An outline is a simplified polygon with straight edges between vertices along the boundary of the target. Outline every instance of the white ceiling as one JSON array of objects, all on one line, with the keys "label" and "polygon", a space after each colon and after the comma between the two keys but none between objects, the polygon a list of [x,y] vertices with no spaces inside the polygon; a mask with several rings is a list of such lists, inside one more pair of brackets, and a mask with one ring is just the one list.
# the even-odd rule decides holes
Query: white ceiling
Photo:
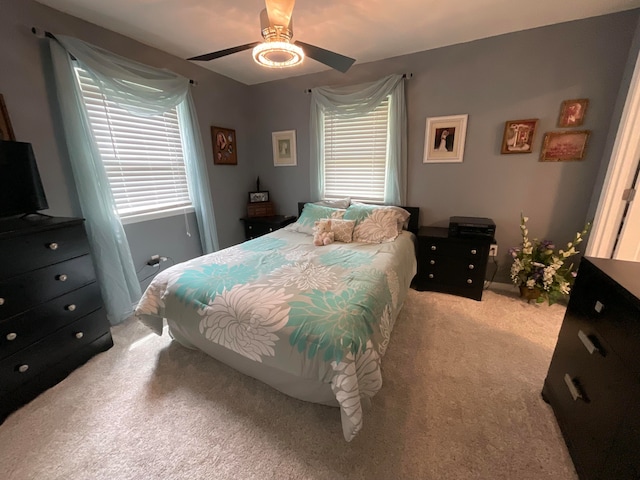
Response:
[{"label": "white ceiling", "polygon": [[[430,0],[298,0],[293,11],[295,39],[355,58],[358,64],[521,30],[640,7],[640,0],[458,0],[445,2]],[[43,4],[101,26],[180,57],[185,58],[261,40],[259,14],[264,5],[264,0],[37,0]],[[302,66],[285,69],[268,69],[254,63],[248,50],[201,64],[205,67],[246,84],[255,84],[325,70],[329,67],[307,58]]]}]

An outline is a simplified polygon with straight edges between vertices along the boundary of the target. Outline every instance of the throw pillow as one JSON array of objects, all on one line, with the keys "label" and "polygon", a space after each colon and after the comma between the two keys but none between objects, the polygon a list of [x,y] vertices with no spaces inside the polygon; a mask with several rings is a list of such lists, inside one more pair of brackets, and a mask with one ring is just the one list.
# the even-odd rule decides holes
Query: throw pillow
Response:
[{"label": "throw pillow", "polygon": [[351,220],[356,220],[356,224],[353,236],[353,240],[367,243],[380,243],[393,241],[401,233],[403,225],[410,215],[407,211],[399,207],[389,206],[377,206],[361,204],[352,204],[345,213],[344,219]]},{"label": "throw pillow", "polygon": [[354,227],[355,229],[355,220],[333,219],[331,221],[331,229],[334,234],[334,239],[338,242],[350,243],[352,242]]},{"label": "throw pillow", "polygon": [[327,199],[313,203],[316,205],[325,206],[333,208],[337,208],[344,209],[348,208],[351,202],[350,196],[343,199],[327,200]]},{"label": "throw pillow", "polygon": [[313,235],[313,228],[317,220],[329,218],[334,219],[339,219],[343,217],[345,210],[322,206],[311,203],[306,203],[297,221],[285,227],[286,230]]}]

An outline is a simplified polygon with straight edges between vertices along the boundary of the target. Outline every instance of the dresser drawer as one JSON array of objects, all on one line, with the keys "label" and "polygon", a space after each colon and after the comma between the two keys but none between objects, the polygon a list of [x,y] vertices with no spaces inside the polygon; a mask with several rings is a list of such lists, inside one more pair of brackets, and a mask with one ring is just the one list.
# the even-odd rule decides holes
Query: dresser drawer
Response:
[{"label": "dresser drawer", "polygon": [[5,279],[43,266],[60,262],[89,253],[89,247],[83,224],[46,230],[27,235],[20,235],[0,240],[0,265],[2,265],[2,272],[0,278]]},{"label": "dresser drawer", "polygon": [[452,256],[467,259],[478,259],[483,257],[483,249],[488,247],[483,243],[470,241],[462,241],[455,239],[421,238],[420,251],[425,253],[425,255]]},{"label": "dresser drawer", "polygon": [[65,293],[69,292],[94,281],[95,277],[91,256],[86,255],[26,273],[8,280],[0,280],[0,320],[8,318]]},{"label": "dresser drawer", "polygon": [[427,255],[420,266],[421,274],[427,282],[431,281],[449,285],[472,288],[479,284],[484,284],[484,275],[486,268],[479,264],[480,262],[463,258],[457,258],[429,255]]},{"label": "dresser drawer", "polygon": [[0,362],[0,393],[7,393],[17,388],[67,356],[71,355],[80,348],[96,339],[110,330],[109,329],[103,309],[99,309],[33,344],[29,347],[16,353]]},{"label": "dresser drawer", "polygon": [[562,348],[556,348],[549,371],[546,382],[553,395],[551,403],[565,436],[571,444],[571,453],[579,473],[589,472],[589,478],[601,478],[598,474],[602,461],[599,457],[607,452],[602,450],[609,447],[617,434],[618,426],[622,421],[630,402],[628,390],[636,381],[624,367],[618,356],[591,325],[579,317],[575,317],[568,311],[559,335],[558,343],[562,344]]},{"label": "dresser drawer", "polygon": [[102,301],[98,284],[94,282],[79,289],[63,295],[30,310],[0,322],[0,359],[5,358],[26,347],[43,337],[87,314],[94,311],[102,306]]}]

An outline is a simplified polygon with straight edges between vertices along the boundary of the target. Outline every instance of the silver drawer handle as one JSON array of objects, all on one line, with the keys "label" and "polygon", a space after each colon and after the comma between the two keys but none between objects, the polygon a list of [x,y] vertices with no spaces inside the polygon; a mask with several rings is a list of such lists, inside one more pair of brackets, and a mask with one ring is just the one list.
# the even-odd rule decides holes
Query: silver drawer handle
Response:
[{"label": "silver drawer handle", "polygon": [[82,339],[84,335],[83,332],[78,332],[75,334],[75,338],[80,339]]},{"label": "silver drawer handle", "polygon": [[435,265],[436,261],[435,263],[435,260],[431,259],[433,260],[430,260],[430,264],[433,265]]},{"label": "silver drawer handle", "polygon": [[57,243],[53,242],[53,243],[48,244],[48,248],[52,250],[57,250],[59,246]]},{"label": "silver drawer handle", "polygon": [[13,332],[10,333],[6,335],[6,338],[8,341],[12,341],[16,339],[17,338],[17,334]]},{"label": "silver drawer handle", "polygon": [[578,336],[582,343],[589,353],[589,354],[593,354],[595,352],[599,352],[599,350],[587,335],[581,330],[579,330],[578,335]]},{"label": "silver drawer handle", "polygon": [[5,299],[0,297],[0,306],[4,305],[5,301]]},{"label": "silver drawer handle", "polygon": [[470,284],[474,283],[473,282],[473,280],[471,279],[467,279],[467,283]]},{"label": "silver drawer handle", "polygon": [[476,255],[477,254],[477,250],[476,249],[472,249],[471,252],[472,255]]},{"label": "silver drawer handle", "polygon": [[274,230],[271,228],[269,228],[269,232],[272,232]]},{"label": "silver drawer handle", "polygon": [[564,380],[571,395],[574,401],[577,401],[578,399],[582,399],[582,395],[578,389],[575,385],[571,377],[568,373],[564,375]]},{"label": "silver drawer handle", "polygon": [[437,250],[437,246],[433,245],[430,247],[432,251],[433,251]]},{"label": "silver drawer handle", "polygon": [[430,274],[427,276],[431,279],[433,279],[434,278],[434,274]]},{"label": "silver drawer handle", "polygon": [[72,312],[76,310],[76,305],[74,304],[70,304],[65,307],[66,310]]},{"label": "silver drawer handle", "polygon": [[469,264],[468,268],[471,270],[472,270],[476,267],[472,264]]},{"label": "silver drawer handle", "polygon": [[29,365],[25,364],[18,366],[18,370],[20,373],[24,373],[29,369]]},{"label": "silver drawer handle", "polygon": [[602,312],[604,309],[604,303],[603,305],[600,301],[596,301],[594,308],[597,313],[602,313]]},{"label": "silver drawer handle", "polygon": [[251,224],[250,226],[249,224],[248,229],[250,229],[251,231],[252,227]]},{"label": "silver drawer handle", "polygon": [[65,274],[60,274],[62,275],[59,275],[55,278],[59,281],[64,282],[68,279],[68,276]]}]

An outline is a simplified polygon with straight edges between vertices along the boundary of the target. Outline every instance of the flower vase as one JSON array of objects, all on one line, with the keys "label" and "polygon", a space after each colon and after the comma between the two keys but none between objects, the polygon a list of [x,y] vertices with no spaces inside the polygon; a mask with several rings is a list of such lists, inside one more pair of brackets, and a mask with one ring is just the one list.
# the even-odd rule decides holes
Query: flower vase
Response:
[{"label": "flower vase", "polygon": [[532,300],[536,302],[541,295],[542,295],[542,291],[537,287],[529,288],[524,285],[519,285],[520,293],[520,297],[526,299],[529,304]]}]

